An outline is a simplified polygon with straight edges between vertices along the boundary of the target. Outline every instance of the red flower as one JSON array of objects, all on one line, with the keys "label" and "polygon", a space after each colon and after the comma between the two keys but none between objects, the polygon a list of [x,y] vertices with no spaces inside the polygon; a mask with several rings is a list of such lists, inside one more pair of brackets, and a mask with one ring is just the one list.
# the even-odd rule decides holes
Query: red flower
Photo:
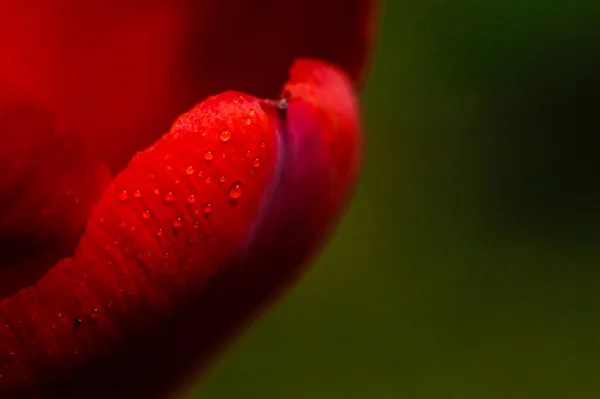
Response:
[{"label": "red flower", "polygon": [[[101,397],[157,396],[173,388],[198,363],[205,366],[226,341],[294,279],[325,239],[342,212],[355,183],[360,152],[358,112],[353,88],[360,80],[371,39],[369,27],[374,8],[368,1],[350,0],[343,5],[313,0],[295,4],[272,0],[215,2],[169,1],[84,2],[64,0],[51,2],[36,1],[3,3],[0,13],[0,48],[6,49],[0,68],[0,204],[0,225],[4,259],[0,272],[0,396]],[[312,57],[295,61],[279,101],[263,100],[234,90],[277,99],[289,65],[296,57]],[[169,131],[168,123],[205,96],[211,96],[177,118]]]}]

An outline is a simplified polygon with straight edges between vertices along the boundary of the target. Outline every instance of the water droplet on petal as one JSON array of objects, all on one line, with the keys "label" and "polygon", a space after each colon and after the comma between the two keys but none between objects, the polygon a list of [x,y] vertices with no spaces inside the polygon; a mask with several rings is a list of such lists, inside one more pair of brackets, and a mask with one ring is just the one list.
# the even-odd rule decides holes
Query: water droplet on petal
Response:
[{"label": "water droplet on petal", "polygon": [[124,201],[128,199],[128,195],[127,190],[123,189],[118,194],[118,199],[122,201]]},{"label": "water droplet on petal", "polygon": [[164,196],[164,201],[168,203],[172,202],[174,200],[174,196],[172,192],[166,192]]},{"label": "water droplet on petal", "polygon": [[100,317],[101,313],[99,309],[97,308],[93,308],[90,313],[90,317],[93,319],[98,319]]},{"label": "water droplet on petal", "polygon": [[254,116],[256,113],[257,112],[253,109],[252,108],[249,112],[250,117],[251,116]]},{"label": "water droplet on petal", "polygon": [[245,156],[248,158],[252,157],[251,156],[251,150],[249,149],[248,148],[245,152]]},{"label": "water droplet on petal", "polygon": [[151,213],[150,210],[144,210],[142,214],[142,216],[144,219],[148,219],[151,217]]},{"label": "water droplet on petal", "polygon": [[205,161],[211,161],[214,157],[214,155],[212,151],[210,150],[206,150],[204,153],[204,157]]},{"label": "water droplet on petal", "polygon": [[211,183],[211,177],[207,177],[205,180],[205,181],[207,184]]},{"label": "water droplet on petal", "polygon": [[194,229],[198,229],[200,226],[200,225],[199,221],[196,221],[193,226]]},{"label": "water droplet on petal", "polygon": [[196,201],[195,195],[194,194],[190,194],[187,198],[187,203],[190,204],[194,204]]},{"label": "water droplet on petal", "polygon": [[252,163],[253,167],[257,168],[260,167],[260,161],[258,157],[255,157],[252,161]]},{"label": "water droplet on petal", "polygon": [[203,172],[201,171],[199,171],[197,175],[199,176],[197,177],[202,177],[203,176]]},{"label": "water droplet on petal", "polygon": [[265,148],[266,147],[266,143],[263,141],[262,140],[259,144],[260,149],[261,148]]},{"label": "water droplet on petal", "polygon": [[222,175],[221,177],[220,175],[219,181],[220,183],[224,183],[226,179],[224,175]]},{"label": "water droplet on petal", "polygon": [[126,221],[124,220],[123,220],[119,223],[119,227],[121,228],[125,228],[127,225]]},{"label": "water droplet on petal", "polygon": [[160,238],[161,237],[162,237],[164,233],[162,228],[158,227],[160,228],[157,229],[156,236]]},{"label": "water droplet on petal", "polygon": [[141,192],[139,189],[134,192],[134,197],[137,198],[141,198]]},{"label": "water droplet on petal", "polygon": [[228,195],[230,199],[235,200],[239,199],[241,197],[243,189],[242,184],[239,182],[233,182],[229,188]]},{"label": "water droplet on petal", "polygon": [[155,195],[159,195],[160,193],[160,189],[156,188],[154,191]]},{"label": "water droplet on petal", "polygon": [[252,119],[246,118],[244,122],[246,126],[247,124],[247,126],[251,125],[252,121],[250,120]]},{"label": "water droplet on petal", "polygon": [[73,324],[75,328],[79,327],[81,325],[82,321],[81,319],[76,317],[76,318],[73,319]]},{"label": "water droplet on petal", "polygon": [[172,225],[173,225],[174,229],[175,227],[176,229],[181,227],[183,223],[180,217],[176,217],[173,221]]},{"label": "water droplet on petal", "polygon": [[194,170],[192,166],[191,165],[187,167],[185,171],[186,175],[190,176],[190,175],[194,174]]},{"label": "water droplet on petal", "polygon": [[213,211],[212,204],[210,203],[207,203],[203,204],[203,211],[204,215],[208,216]]},{"label": "water droplet on petal", "polygon": [[231,136],[231,132],[228,130],[223,130],[219,133],[219,137],[220,141],[224,143],[230,140]]}]

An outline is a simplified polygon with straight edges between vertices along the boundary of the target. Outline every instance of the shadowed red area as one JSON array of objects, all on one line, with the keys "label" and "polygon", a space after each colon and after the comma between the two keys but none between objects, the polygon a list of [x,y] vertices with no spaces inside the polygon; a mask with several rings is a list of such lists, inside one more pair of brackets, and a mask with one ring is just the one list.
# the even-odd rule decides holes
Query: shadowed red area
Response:
[{"label": "shadowed red area", "polygon": [[69,126],[35,104],[22,98],[4,85],[0,91],[0,298],[14,293],[17,289],[34,284],[56,260],[71,253],[80,236],[91,209],[110,180],[110,176],[106,167],[92,158],[79,137]]},{"label": "shadowed red area", "polygon": [[0,79],[7,79],[32,98],[42,101],[71,120],[94,152],[115,172],[121,169],[134,153],[160,137],[178,114],[206,96],[233,89],[265,97],[277,96],[291,61],[297,57],[317,57],[343,66],[355,80],[360,80],[373,38],[372,23],[375,16],[374,0],[348,0],[344,2],[313,0],[294,2],[276,0],[174,1],[159,0],[145,1],[132,0],[120,1],[32,0],[20,1],[0,0]]}]

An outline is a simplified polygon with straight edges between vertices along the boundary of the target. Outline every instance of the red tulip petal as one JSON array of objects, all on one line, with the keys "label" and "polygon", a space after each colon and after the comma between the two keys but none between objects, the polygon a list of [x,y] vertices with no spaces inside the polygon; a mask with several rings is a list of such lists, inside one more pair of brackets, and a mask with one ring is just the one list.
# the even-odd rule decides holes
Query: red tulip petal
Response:
[{"label": "red tulip petal", "polygon": [[200,360],[208,361],[215,349],[272,295],[283,288],[297,274],[299,266],[318,248],[343,209],[356,178],[358,133],[357,111],[351,84],[342,71],[314,60],[297,62],[284,92],[288,108],[233,91],[209,98],[176,120],[169,133],[135,158],[111,183],[92,212],[73,257],[59,262],[34,286],[2,300],[0,306],[0,394],[32,390],[43,396],[65,397],[82,392],[88,397],[124,395],[153,394],[170,386]]},{"label": "red tulip petal", "polygon": [[0,297],[14,293],[16,288],[29,286],[39,279],[56,261],[72,252],[93,206],[98,200],[110,178],[107,168],[91,159],[88,152],[77,135],[72,130],[45,111],[1,87],[0,92],[0,229],[3,263],[0,267]]},{"label": "red tulip petal", "polygon": [[230,89],[253,93],[260,96],[275,96],[286,78],[285,72],[292,59],[298,57],[316,57],[342,65],[355,80],[360,80],[374,37],[372,28],[376,9],[375,0],[348,0],[342,3],[316,0],[289,2],[279,0],[177,1],[92,1],[58,0],[51,2],[31,0],[26,2],[0,1],[0,46],[7,61],[0,63],[0,77],[12,82],[33,98],[42,100],[73,122],[88,144],[114,172],[119,171],[135,151],[140,150],[161,136],[175,117],[200,99]]}]

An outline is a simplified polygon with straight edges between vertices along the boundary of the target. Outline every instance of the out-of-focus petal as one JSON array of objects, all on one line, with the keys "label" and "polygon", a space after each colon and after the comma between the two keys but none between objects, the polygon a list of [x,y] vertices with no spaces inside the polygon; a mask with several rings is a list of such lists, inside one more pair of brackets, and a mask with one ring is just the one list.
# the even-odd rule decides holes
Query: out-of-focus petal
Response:
[{"label": "out-of-focus petal", "polygon": [[231,89],[254,93],[260,96],[274,96],[285,79],[285,70],[294,57],[316,57],[339,64],[357,81],[361,79],[373,40],[373,28],[376,15],[376,0],[350,0],[343,2],[312,0],[289,2],[279,0],[173,1],[91,1],[59,0],[51,2],[36,0],[17,2],[2,0],[0,4],[0,46],[1,52],[0,77],[15,83],[19,89],[54,108],[74,122],[75,127],[113,172],[120,170],[134,152],[143,149],[166,131],[174,117],[206,96]]}]

